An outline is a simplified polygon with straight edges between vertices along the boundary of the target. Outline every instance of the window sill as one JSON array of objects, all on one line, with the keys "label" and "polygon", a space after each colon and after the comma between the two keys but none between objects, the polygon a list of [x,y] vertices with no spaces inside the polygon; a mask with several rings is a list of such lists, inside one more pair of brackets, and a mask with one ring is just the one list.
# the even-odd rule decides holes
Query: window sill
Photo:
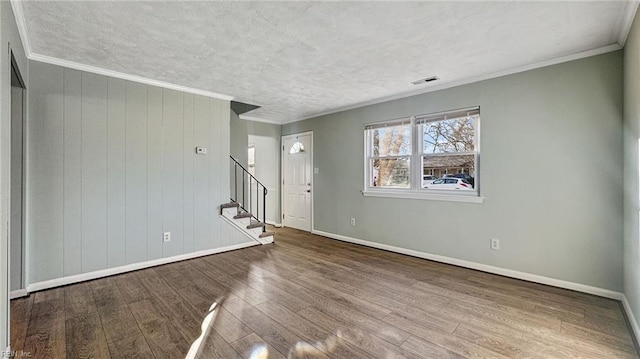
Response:
[{"label": "window sill", "polygon": [[444,201],[470,203],[483,203],[484,197],[479,196],[474,193],[469,195],[464,194],[438,193],[428,192],[404,191],[382,190],[366,190],[362,192],[363,196],[370,197],[396,198],[405,199],[427,200]]}]

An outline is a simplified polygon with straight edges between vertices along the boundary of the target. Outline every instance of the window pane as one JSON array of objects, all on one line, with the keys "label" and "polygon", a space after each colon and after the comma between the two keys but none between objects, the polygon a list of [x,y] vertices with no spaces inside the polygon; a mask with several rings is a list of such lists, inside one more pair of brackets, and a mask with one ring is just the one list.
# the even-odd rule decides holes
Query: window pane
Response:
[{"label": "window pane", "polygon": [[372,153],[374,157],[394,156],[403,155],[411,155],[412,150],[411,145],[411,124],[403,125],[385,127],[369,130],[371,133],[371,142]]},{"label": "window pane", "polygon": [[294,154],[298,153],[306,151],[305,150],[304,146],[300,141],[296,141],[292,146],[289,151],[289,154]]},{"label": "window pane", "polygon": [[[423,156],[423,175],[434,175],[437,178],[458,178],[466,180],[475,189],[475,155],[462,153],[458,154],[454,153],[452,154],[445,154],[429,155]],[[423,180],[422,188],[432,188],[430,181]]]},{"label": "window pane", "polygon": [[370,185],[375,187],[398,188],[410,188],[410,159],[408,158],[381,159],[371,159],[371,174]]},{"label": "window pane", "polygon": [[426,154],[451,153],[460,152],[473,152],[475,149],[475,125],[478,115],[463,117],[426,123],[422,125],[423,141],[423,152]]}]

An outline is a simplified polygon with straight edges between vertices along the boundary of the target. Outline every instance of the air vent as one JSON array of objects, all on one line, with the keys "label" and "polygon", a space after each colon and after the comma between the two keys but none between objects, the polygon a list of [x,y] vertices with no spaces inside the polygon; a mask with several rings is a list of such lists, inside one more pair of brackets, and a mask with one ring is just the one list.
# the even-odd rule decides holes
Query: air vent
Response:
[{"label": "air vent", "polygon": [[430,82],[435,81],[439,79],[437,76],[434,76],[430,77],[418,80],[412,82],[413,85],[417,85]]}]

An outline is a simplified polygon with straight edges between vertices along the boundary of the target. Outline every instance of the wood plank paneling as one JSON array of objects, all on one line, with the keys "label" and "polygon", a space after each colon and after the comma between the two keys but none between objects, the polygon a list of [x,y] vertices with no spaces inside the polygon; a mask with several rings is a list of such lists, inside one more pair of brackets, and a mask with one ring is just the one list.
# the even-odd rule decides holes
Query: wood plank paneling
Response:
[{"label": "wood plank paneling", "polygon": [[[228,101],[216,100],[211,100],[218,102],[218,114],[212,114],[212,121],[214,121],[217,138],[215,150],[219,155],[214,158],[215,162],[214,167],[217,176],[217,180],[213,197],[213,202],[216,207],[223,203],[227,203],[230,196],[229,185],[231,176],[230,169],[230,162],[229,157],[231,136],[227,135],[230,131],[230,121],[219,120],[231,117],[230,111],[230,104]],[[226,245],[232,245],[241,243],[245,241],[244,234],[234,230],[224,222],[218,221],[214,221],[216,228],[216,235],[220,238],[225,241]]]},{"label": "wood plank paneling", "polygon": [[108,203],[107,216],[108,251],[107,255],[109,268],[126,264],[126,144],[126,81],[118,79],[108,78],[108,119],[107,138],[108,142],[107,163],[107,199]]},{"label": "wood plank paneling", "polygon": [[82,87],[81,72],[75,70],[65,69],[64,74],[64,180],[64,211],[63,215],[64,225],[64,275],[74,275],[82,272],[82,251],[82,193],[79,189],[82,185],[82,116],[81,112],[82,104]]},{"label": "wood plank paneling", "polygon": [[63,68],[45,63],[38,66],[31,66],[32,78],[40,78],[29,89],[28,141],[27,182],[27,210],[28,226],[26,230],[28,251],[27,276],[27,284],[62,277],[64,274],[63,207],[64,155],[64,88]]},{"label": "wood plank paneling", "polygon": [[107,268],[107,77],[86,73],[82,73],[82,80],[82,199],[82,272],[88,272]]},{"label": "wood plank paneling", "polygon": [[[209,150],[220,154],[220,133],[216,119],[220,114],[221,101],[213,99],[209,99],[209,119],[210,123],[209,128]],[[226,188],[221,185],[219,176],[221,171],[219,165],[218,156],[207,156],[210,170],[209,183],[209,188]],[[209,221],[209,237],[214,247],[228,246],[229,241],[228,237],[220,235],[220,221]],[[214,190],[209,192],[209,210],[211,214],[215,214],[219,205],[228,202],[227,200],[219,200],[218,191]]]},{"label": "wood plank paneling", "polygon": [[[210,181],[211,171],[209,157],[213,154],[209,151],[209,155],[196,155],[194,158],[194,179],[193,183],[194,189],[194,250],[200,250],[211,247],[210,230],[209,224],[212,213],[210,213],[211,206],[210,202]],[[199,146],[210,147],[210,99],[197,95],[194,98],[194,146]]]},{"label": "wood plank paneling", "polygon": [[171,241],[162,243],[162,256],[173,256],[183,253],[183,235],[184,181],[183,150],[184,146],[183,142],[184,138],[183,130],[184,102],[182,92],[164,89],[163,96],[162,156],[163,160],[162,177],[162,229],[171,233]]},{"label": "wood plank paneling", "polygon": [[126,244],[125,251],[127,264],[143,261],[147,259],[147,110],[148,86],[127,81],[126,88],[126,154],[126,185],[125,191],[126,203]]},{"label": "wood plank paneling", "polygon": [[183,252],[188,253],[194,251],[194,158],[195,154],[194,133],[194,94],[184,94],[183,131],[183,180],[184,184],[183,191],[184,202],[183,211]]},{"label": "wood plank paneling", "polygon": [[162,258],[163,239],[162,235],[163,231],[162,223],[163,201],[163,142],[163,89],[155,86],[149,86],[148,91],[147,146],[147,216],[146,220],[147,224],[147,260]]},{"label": "wood plank paneling", "polygon": [[[30,195],[27,200],[28,270],[27,284],[218,247],[247,241],[246,237],[229,227],[215,214],[220,203],[228,201],[227,184],[228,180],[229,102],[35,62],[32,68],[38,79],[30,88],[27,155],[28,172],[26,190]],[[206,146],[209,150],[206,156],[195,155],[195,146]],[[165,244],[161,238],[164,231],[172,232],[172,240]]]}]

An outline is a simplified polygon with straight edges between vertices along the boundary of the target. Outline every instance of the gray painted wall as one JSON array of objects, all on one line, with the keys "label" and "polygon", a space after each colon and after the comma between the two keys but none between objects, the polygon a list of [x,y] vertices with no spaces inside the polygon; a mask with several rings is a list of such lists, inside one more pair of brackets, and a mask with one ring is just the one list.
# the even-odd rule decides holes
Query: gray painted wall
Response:
[{"label": "gray painted wall", "polygon": [[[282,135],[308,131],[314,131],[314,165],[320,172],[314,176],[314,226],[317,230],[459,259],[617,291],[622,289],[622,51],[597,56],[503,77],[378,104],[284,125]],[[482,204],[363,197],[363,127],[365,123],[467,107],[481,106],[481,162]],[[501,239],[500,251],[490,250],[490,238]],[[357,218],[357,227],[350,226],[350,217]]]},{"label": "gray painted wall", "polygon": [[249,121],[241,120],[235,112],[231,111],[230,114],[230,134],[231,138],[230,149],[230,155],[234,157],[239,163],[246,167],[247,165],[247,155],[249,127]]},{"label": "gray painted wall", "polygon": [[281,215],[280,204],[281,200],[279,183],[281,175],[280,162],[281,125],[244,120],[241,119],[231,110],[231,154],[246,167],[247,163],[247,150],[249,145],[254,145],[256,153],[256,177],[268,188],[267,201],[267,220],[273,223],[281,224],[280,213]]},{"label": "gray painted wall", "polygon": [[[27,213],[28,283],[36,282],[208,249],[228,246],[250,241],[219,217],[217,207],[228,200],[229,111],[229,102],[74,70],[37,62],[30,62],[31,77],[30,86],[27,181],[28,201]],[[209,155],[195,155],[195,146],[207,146]],[[163,244],[162,231],[171,231],[171,241]]]},{"label": "gray painted wall", "polygon": [[[8,201],[10,188],[10,171],[11,153],[10,149],[11,127],[11,78],[9,50],[13,51],[15,57],[24,80],[28,83],[29,75],[28,63],[20,39],[10,2],[6,1],[0,1],[0,148],[0,198],[4,199],[0,203],[0,233],[7,233],[8,229],[6,225],[9,219],[9,205]],[[9,342],[9,309],[8,290],[9,286],[7,273],[9,260],[8,239],[6,235],[1,235],[0,240],[0,350],[4,350]]]},{"label": "gray painted wall", "polygon": [[255,148],[255,176],[264,184],[267,189],[267,220],[273,223],[281,224],[280,213],[280,158],[280,126],[262,123],[257,123],[257,128],[264,127],[266,131],[255,131],[256,134],[250,134],[247,142]]},{"label": "gray painted wall", "polygon": [[640,136],[640,21],[636,15],[626,43],[624,51],[624,203],[624,292],[628,300],[636,320],[640,322],[640,256],[639,213],[640,209],[639,202],[640,195],[639,186],[639,149],[638,145]]}]

